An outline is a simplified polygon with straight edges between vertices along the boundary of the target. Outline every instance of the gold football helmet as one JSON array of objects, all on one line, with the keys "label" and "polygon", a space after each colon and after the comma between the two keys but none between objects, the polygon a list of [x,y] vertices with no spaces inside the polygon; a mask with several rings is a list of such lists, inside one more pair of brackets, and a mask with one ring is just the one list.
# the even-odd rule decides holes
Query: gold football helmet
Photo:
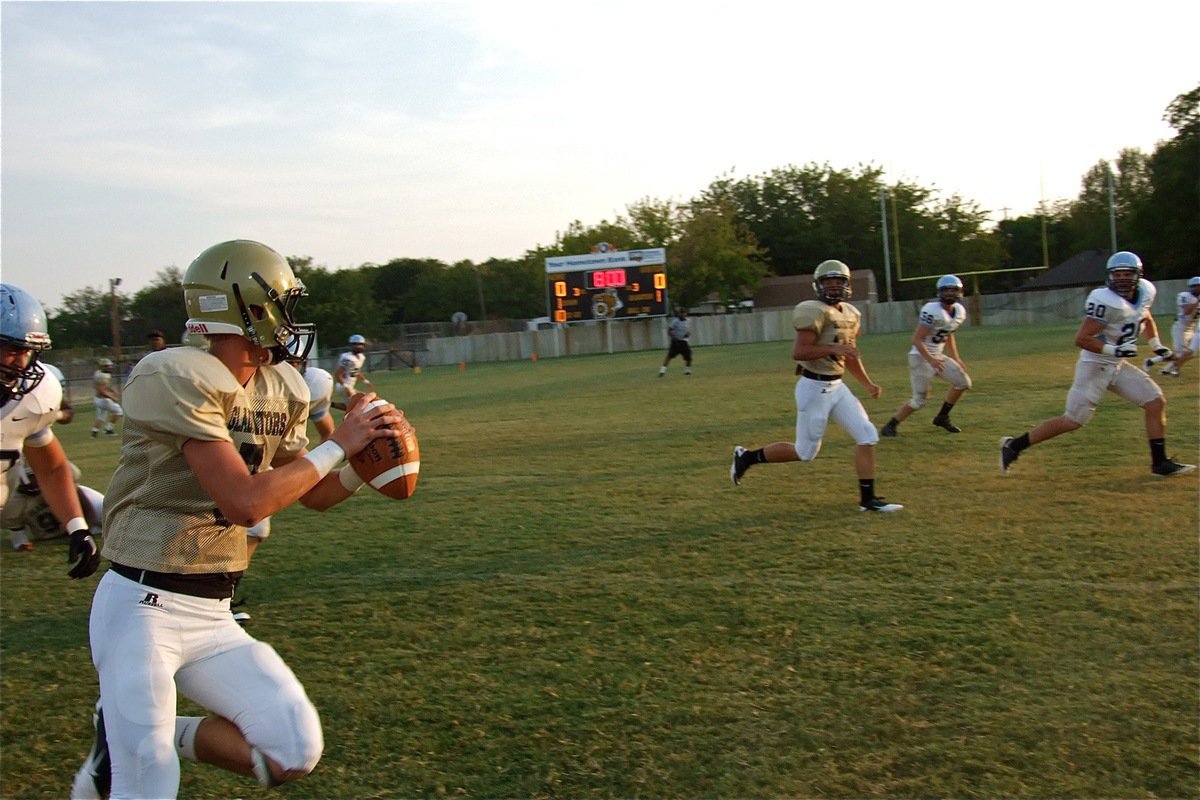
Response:
[{"label": "gold football helmet", "polygon": [[[849,300],[851,296],[851,272],[848,266],[841,261],[832,259],[821,262],[814,271],[813,282],[813,288],[818,298],[827,303],[835,304],[844,300]],[[835,278],[842,278],[842,282],[831,281],[828,287],[825,282]]]},{"label": "gold football helmet", "polygon": [[188,315],[186,329],[189,334],[228,334],[241,335],[270,352],[272,364],[281,363],[289,357],[306,358],[315,337],[315,324],[296,322],[293,316],[297,303],[307,292],[284,257],[270,247],[250,240],[233,240],[214,245],[198,255],[188,267],[183,278],[184,299]]}]

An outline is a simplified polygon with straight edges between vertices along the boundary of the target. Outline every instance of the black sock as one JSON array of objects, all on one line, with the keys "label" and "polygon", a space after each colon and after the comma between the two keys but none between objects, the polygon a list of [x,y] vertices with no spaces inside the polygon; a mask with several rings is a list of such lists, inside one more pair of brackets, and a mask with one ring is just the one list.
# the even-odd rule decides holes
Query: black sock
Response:
[{"label": "black sock", "polygon": [[875,479],[859,479],[859,485],[861,501],[864,505],[875,497],[874,490]]},{"label": "black sock", "polygon": [[888,422],[886,426],[894,429],[901,423],[896,417],[892,417]]},{"label": "black sock", "polygon": [[760,463],[767,463],[763,447],[752,451],[748,451],[745,455],[746,463],[749,465]]},{"label": "black sock", "polygon": [[1152,465],[1157,465],[1166,460],[1165,445],[1165,438],[1149,439],[1149,444],[1152,460]]},{"label": "black sock", "polygon": [[948,402],[944,402],[937,416],[943,418],[947,418],[950,412],[953,407],[953,404]]},{"label": "black sock", "polygon": [[1010,445],[1014,451],[1018,453],[1030,447],[1031,443],[1029,439],[1029,433],[1026,432],[1013,439]]}]

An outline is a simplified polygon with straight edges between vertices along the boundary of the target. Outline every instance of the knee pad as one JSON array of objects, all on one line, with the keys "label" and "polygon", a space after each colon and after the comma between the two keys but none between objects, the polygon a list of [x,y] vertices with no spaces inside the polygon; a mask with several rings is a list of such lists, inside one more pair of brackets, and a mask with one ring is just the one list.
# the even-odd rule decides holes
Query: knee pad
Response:
[{"label": "knee pad", "polygon": [[907,402],[910,407],[915,411],[920,409],[926,405],[928,400],[928,395],[920,395],[914,394]]},{"label": "knee pad", "polygon": [[323,734],[318,713],[306,694],[302,686],[272,647],[262,642],[255,641],[244,650],[253,663],[245,672],[249,681],[252,674],[266,675],[271,686],[264,685],[262,696],[271,696],[271,704],[232,720],[242,729],[248,742],[270,758],[286,772],[310,773],[320,760],[324,748]]}]

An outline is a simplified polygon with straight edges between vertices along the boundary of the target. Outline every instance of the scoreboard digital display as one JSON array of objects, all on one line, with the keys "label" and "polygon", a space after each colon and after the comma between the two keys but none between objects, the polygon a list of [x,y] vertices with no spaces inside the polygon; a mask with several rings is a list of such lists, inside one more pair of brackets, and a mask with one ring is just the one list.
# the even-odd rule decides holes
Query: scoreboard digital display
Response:
[{"label": "scoreboard digital display", "polygon": [[668,313],[667,281],[665,269],[665,248],[636,251],[607,251],[578,256],[546,258],[548,314],[553,321],[559,323],[664,316]]}]

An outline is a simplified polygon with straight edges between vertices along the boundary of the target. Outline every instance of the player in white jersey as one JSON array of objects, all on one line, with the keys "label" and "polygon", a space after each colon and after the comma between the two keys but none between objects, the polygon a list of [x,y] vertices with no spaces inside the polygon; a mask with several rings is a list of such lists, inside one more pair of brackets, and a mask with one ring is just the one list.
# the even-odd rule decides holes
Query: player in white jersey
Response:
[{"label": "player in white jersey", "polygon": [[364,372],[366,341],[362,335],[356,334],[349,337],[350,351],[345,352],[340,355],[335,369],[334,378],[346,402],[350,400],[358,391],[356,384],[360,377],[374,391],[374,386]]},{"label": "player in white jersey", "polygon": [[859,381],[873,398],[879,398],[883,389],[869,379],[856,345],[861,313],[849,303],[851,274],[847,265],[838,260],[826,260],[816,267],[813,283],[818,299],[800,302],[793,311],[793,326],[796,331],[792,354],[801,376],[793,390],[797,412],[794,442],[775,442],[754,450],[736,445],[730,468],[730,480],[737,487],[750,467],[762,463],[777,463],[813,460],[820,451],[828,421],[832,418],[855,439],[854,463],[859,484],[861,512],[895,512],[904,507],[875,495],[874,449],[879,437],[863,406],[841,379],[847,371]]},{"label": "player in white jersey", "polygon": [[113,362],[107,358],[100,358],[98,362],[98,367],[92,377],[95,393],[94,403],[95,413],[95,421],[91,433],[91,437],[97,437],[102,427],[105,435],[115,436],[114,420],[120,419],[123,415],[123,410],[118,401],[116,392],[113,386]]},{"label": "player in white jersey", "polygon": [[1138,337],[1144,326],[1149,330],[1153,321],[1140,295],[1141,260],[1134,254],[1121,250],[1107,262],[1108,286],[1091,291],[1087,299],[1084,319],[1075,337],[1075,344],[1081,351],[1063,415],[1046,420],[1020,436],[1002,438],[1000,446],[1000,469],[1005,475],[1024,449],[1062,434],[1076,430],[1089,422],[1104,391],[1110,391],[1142,408],[1151,457],[1151,474],[1162,477],[1193,472],[1196,466],[1174,462],[1165,452],[1165,400],[1159,386],[1143,371],[1128,359],[1136,357]]},{"label": "player in white jersey", "polygon": [[[44,541],[64,538],[67,534],[65,527],[43,496],[37,476],[22,459],[14,470],[18,476],[16,491],[9,494],[7,501],[0,510],[0,522],[5,530],[9,530],[11,543],[14,550],[28,551],[33,549],[32,540]],[[97,538],[101,533],[103,495],[94,489],[80,484],[81,474],[75,464],[70,465],[84,519],[92,536]]]},{"label": "player in white jersey", "polygon": [[1197,324],[1197,317],[1200,310],[1200,275],[1189,279],[1186,290],[1179,293],[1176,298],[1176,319],[1172,328],[1172,334],[1174,353],[1167,357],[1154,356],[1146,359],[1145,365],[1148,372],[1155,363],[1165,363],[1159,374],[1178,377],[1181,366],[1193,357],[1200,348],[1196,345],[1200,340],[1200,331]]},{"label": "player in white jersey", "polygon": [[881,436],[895,437],[900,423],[927,403],[934,377],[938,377],[951,384],[942,407],[932,420],[932,424],[951,433],[958,433],[962,430],[950,420],[950,412],[965,392],[971,388],[972,383],[959,354],[955,334],[966,318],[966,308],[960,303],[964,286],[956,275],[945,275],[937,281],[938,300],[927,303],[920,310],[919,321],[912,338],[913,345],[908,356],[912,396],[880,430]]},{"label": "player in white jersey", "polygon": [[0,441],[0,507],[7,507],[10,494],[18,488],[20,471],[17,466],[21,458],[38,479],[45,500],[70,537],[68,557],[73,565],[68,574],[73,578],[84,578],[94,573],[99,565],[99,548],[90,532],[81,507],[71,466],[60,443],[51,429],[59,414],[62,390],[58,380],[38,363],[39,354],[51,347],[44,309],[27,291],[8,284],[0,284]]},{"label": "player in white jersey", "polygon": [[[75,778],[73,797],[99,795],[102,745],[110,757],[112,798],[174,798],[179,790],[180,755],[254,777],[265,787],[308,775],[323,753],[323,736],[318,715],[299,681],[273,648],[252,638],[230,615],[229,600],[246,563],[246,528],[296,502],[321,511],[347,499],[363,484],[351,468],[335,469],[346,454],[354,454],[376,438],[396,438],[404,415],[389,405],[365,413],[370,394],[357,398],[329,440],[307,451],[308,389],[294,368],[281,363],[289,353],[307,353],[315,328],[296,322],[292,314],[305,289],[281,254],[257,242],[238,240],[211,246],[193,261],[182,278],[189,330],[207,336],[209,351],[184,346],[146,355],[134,367],[123,394],[126,416],[121,456],[106,494],[104,556],[113,563],[97,587],[90,618],[90,645],[101,688],[96,747]],[[180,693],[214,714],[203,717],[176,717]]]}]

